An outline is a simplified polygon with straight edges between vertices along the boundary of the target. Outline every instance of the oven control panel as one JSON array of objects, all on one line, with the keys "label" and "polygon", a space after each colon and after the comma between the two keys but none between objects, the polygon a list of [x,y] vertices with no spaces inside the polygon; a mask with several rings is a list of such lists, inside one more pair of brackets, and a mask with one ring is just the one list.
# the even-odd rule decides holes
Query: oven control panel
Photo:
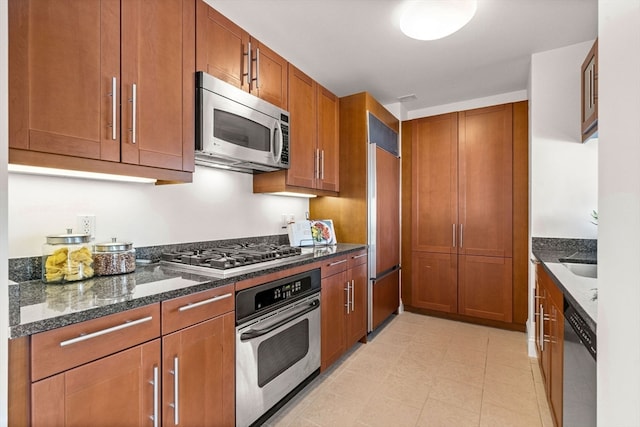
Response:
[{"label": "oven control panel", "polygon": [[248,288],[236,292],[236,325],[239,325],[257,317],[303,298],[316,292],[320,292],[321,284],[321,279],[320,268],[314,269]]},{"label": "oven control panel", "polygon": [[307,277],[292,282],[286,283],[270,289],[263,290],[255,295],[255,309],[258,310],[299,295],[311,289],[311,277]]}]

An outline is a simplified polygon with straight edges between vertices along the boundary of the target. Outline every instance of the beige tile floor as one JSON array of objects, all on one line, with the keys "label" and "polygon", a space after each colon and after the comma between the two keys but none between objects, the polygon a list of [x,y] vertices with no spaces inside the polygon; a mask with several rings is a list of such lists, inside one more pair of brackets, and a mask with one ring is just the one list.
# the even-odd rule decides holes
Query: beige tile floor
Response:
[{"label": "beige tile floor", "polygon": [[498,427],[553,427],[545,396],[537,360],[528,357],[525,334],[419,315],[406,312],[393,318],[366,344],[358,344],[346,355],[326,372],[322,374],[265,423],[272,427],[302,426],[327,427],[368,426],[420,426],[463,427],[467,426]]}]

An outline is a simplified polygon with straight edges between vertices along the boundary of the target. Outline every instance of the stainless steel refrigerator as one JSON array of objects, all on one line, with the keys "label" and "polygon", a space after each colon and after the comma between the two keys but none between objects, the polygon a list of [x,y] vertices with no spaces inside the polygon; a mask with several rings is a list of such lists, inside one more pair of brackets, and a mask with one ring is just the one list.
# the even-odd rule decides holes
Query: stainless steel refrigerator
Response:
[{"label": "stainless steel refrigerator", "polygon": [[400,309],[400,166],[398,134],[368,110],[367,115],[367,142],[368,146],[367,163],[367,171],[368,251],[369,272],[368,293],[368,332],[374,331],[392,313]]}]

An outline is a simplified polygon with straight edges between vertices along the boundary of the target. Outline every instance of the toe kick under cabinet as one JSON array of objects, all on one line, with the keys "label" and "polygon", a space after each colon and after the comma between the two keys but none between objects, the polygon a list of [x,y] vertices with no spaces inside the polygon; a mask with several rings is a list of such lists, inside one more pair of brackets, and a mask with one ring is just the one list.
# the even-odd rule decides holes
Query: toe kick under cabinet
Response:
[{"label": "toe kick under cabinet", "polygon": [[232,284],[33,335],[31,339],[31,426],[143,425],[210,425],[231,426],[235,425],[234,285]]}]

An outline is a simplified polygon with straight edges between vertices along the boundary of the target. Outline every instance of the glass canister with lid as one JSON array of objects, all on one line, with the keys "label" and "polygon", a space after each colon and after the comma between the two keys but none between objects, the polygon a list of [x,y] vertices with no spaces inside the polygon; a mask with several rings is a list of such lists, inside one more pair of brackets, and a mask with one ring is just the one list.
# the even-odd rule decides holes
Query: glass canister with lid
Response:
[{"label": "glass canister with lid", "polygon": [[46,236],[46,242],[43,246],[42,271],[42,280],[46,283],[64,283],[74,281],[83,280],[94,276],[93,261],[91,246],[91,236],[87,234],[74,234],[71,229],[68,229],[66,234]]},{"label": "glass canister with lid", "polygon": [[116,238],[112,238],[111,242],[100,243],[95,245],[93,257],[94,263],[95,274],[101,276],[121,274],[133,272],[136,266],[135,262],[136,258],[135,251],[131,242],[118,242]]}]

